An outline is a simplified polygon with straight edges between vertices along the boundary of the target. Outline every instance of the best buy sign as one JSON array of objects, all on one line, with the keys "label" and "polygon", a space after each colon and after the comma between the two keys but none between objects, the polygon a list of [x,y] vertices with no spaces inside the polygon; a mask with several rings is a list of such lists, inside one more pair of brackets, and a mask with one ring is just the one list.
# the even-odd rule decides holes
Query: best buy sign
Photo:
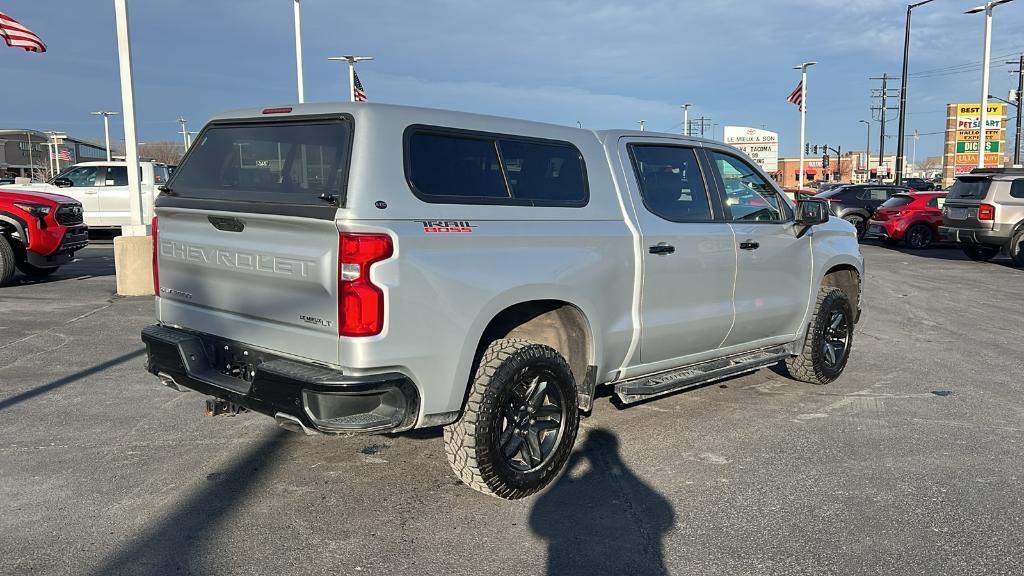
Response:
[{"label": "best buy sign", "polygon": [[[979,149],[979,141],[958,141],[956,144],[956,153],[977,153]],[[995,153],[1000,151],[1000,142],[993,140],[986,140],[986,153]]]}]

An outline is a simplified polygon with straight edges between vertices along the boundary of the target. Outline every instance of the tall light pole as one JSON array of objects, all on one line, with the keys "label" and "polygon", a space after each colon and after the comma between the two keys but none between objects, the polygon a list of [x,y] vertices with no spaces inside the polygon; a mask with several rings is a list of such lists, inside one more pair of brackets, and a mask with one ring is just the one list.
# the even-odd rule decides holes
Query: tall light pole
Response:
[{"label": "tall light pole", "polygon": [[978,167],[983,168],[985,164],[986,136],[988,115],[987,111],[989,87],[992,16],[993,8],[998,5],[1007,3],[1013,0],[992,0],[969,10],[964,14],[972,14],[984,11],[985,15],[982,78],[982,94],[979,136]]},{"label": "tall light pole", "polygon": [[638,122],[640,131],[645,131],[645,127],[646,121],[644,120],[639,120]]},{"label": "tall light pole", "polygon": [[300,0],[293,0],[294,21],[296,66],[297,76],[297,91],[299,103],[304,103],[304,92],[303,69],[302,57],[301,26]]},{"label": "tall light pole", "polygon": [[870,153],[871,131],[871,125],[870,121],[864,120],[858,120],[859,123],[864,123],[867,128],[867,135],[865,157],[865,180],[868,180],[870,175]]},{"label": "tall light pole", "polygon": [[373,57],[367,56],[362,56],[344,55],[342,56],[329,57],[328,60],[339,61],[346,61],[348,65],[349,102],[355,102],[355,63],[362,61],[373,60]]},{"label": "tall light pole", "polygon": [[178,117],[177,121],[181,126],[181,131],[178,133],[181,133],[183,137],[183,141],[184,149],[187,153],[190,143],[189,134],[187,130],[187,120],[182,117]]},{"label": "tall light pole", "polygon": [[911,15],[914,8],[927,4],[934,0],[924,0],[907,6],[902,72],[901,79],[898,136],[895,182],[896,185],[901,185],[904,171],[904,144],[906,113],[908,66],[911,26]]},{"label": "tall light pole", "polygon": [[679,107],[683,110],[683,127],[682,134],[689,137],[689,108],[693,105],[689,103],[685,103]]},{"label": "tall light pole", "polygon": [[103,117],[105,138],[106,156],[107,162],[111,161],[111,153],[109,129],[109,116],[118,114],[118,112],[108,111],[99,111],[90,113],[93,115],[100,115]]},{"label": "tall light pole", "polygon": [[799,169],[799,188],[803,190],[805,177],[804,171],[805,161],[805,139],[806,137],[805,124],[807,105],[807,68],[818,63],[814,61],[808,61],[792,68],[801,70],[801,92],[800,115],[800,146]]}]

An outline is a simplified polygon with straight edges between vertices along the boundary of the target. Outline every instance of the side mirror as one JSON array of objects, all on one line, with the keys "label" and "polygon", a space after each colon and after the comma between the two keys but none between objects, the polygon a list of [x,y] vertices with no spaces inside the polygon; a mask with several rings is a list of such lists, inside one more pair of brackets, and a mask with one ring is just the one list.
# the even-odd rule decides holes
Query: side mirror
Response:
[{"label": "side mirror", "polygon": [[69,178],[63,177],[59,177],[61,178],[56,178],[53,182],[54,185],[61,188],[68,187],[73,187],[73,182]]},{"label": "side mirror", "polygon": [[829,221],[829,211],[826,202],[820,200],[808,199],[801,199],[796,202],[795,215],[795,221],[797,225],[809,227]]}]

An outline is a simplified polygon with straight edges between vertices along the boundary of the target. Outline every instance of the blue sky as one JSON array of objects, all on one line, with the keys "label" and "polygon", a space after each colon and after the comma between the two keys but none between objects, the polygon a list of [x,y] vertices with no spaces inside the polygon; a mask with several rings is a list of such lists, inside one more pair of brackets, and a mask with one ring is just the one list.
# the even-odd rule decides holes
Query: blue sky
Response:
[{"label": "blue sky", "polygon": [[[856,121],[869,118],[871,76],[900,73],[905,4],[897,0],[732,0],[617,2],[594,0],[492,2],[488,0],[302,0],[306,101],[327,101],[345,98],[343,67],[326,56],[349,53],[374,55],[376,60],[360,65],[360,76],[372,101],[455,109],[597,128],[633,128],[643,118],[652,131],[679,131],[681,102],[692,102],[691,117],[706,116],[719,124],[763,126],[779,132],[782,155],[797,154],[799,114],[785,99],[799,79],[792,65],[816,59],[809,81],[808,140],[863,150],[866,127]],[[184,115],[193,130],[218,110],[292,102],[296,99],[291,0],[201,1],[129,0],[133,41],[139,136],[142,141],[178,139],[176,117]],[[50,47],[43,55],[0,47],[0,73],[4,77],[0,127],[64,130],[81,138],[102,136],[101,122],[90,111],[121,110],[112,0],[0,0],[0,10],[36,31]],[[980,94],[983,16],[962,14],[981,0],[939,0],[915,10],[907,128],[922,132],[917,158],[940,153],[944,124],[944,103],[978,101]],[[995,8],[992,54],[1000,57],[992,70],[991,93],[1004,97],[1013,80],[1004,57],[1024,50],[1024,4],[1024,0]],[[877,152],[878,122],[873,123],[871,148]],[[895,151],[895,137],[885,147]]]}]

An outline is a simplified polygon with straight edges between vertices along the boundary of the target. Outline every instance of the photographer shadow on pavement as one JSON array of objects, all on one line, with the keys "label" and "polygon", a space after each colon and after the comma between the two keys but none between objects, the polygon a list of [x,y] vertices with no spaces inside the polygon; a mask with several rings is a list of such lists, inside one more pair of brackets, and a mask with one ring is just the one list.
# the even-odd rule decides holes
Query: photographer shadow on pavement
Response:
[{"label": "photographer shadow on pavement", "polygon": [[597,429],[590,432],[584,444],[573,454],[561,479],[537,499],[530,516],[530,528],[548,542],[547,575],[584,574],[591,576],[608,574],[653,575],[668,575],[664,560],[662,539],[674,524],[675,516],[671,503],[634,474],[620,459],[618,438],[607,430]]}]

